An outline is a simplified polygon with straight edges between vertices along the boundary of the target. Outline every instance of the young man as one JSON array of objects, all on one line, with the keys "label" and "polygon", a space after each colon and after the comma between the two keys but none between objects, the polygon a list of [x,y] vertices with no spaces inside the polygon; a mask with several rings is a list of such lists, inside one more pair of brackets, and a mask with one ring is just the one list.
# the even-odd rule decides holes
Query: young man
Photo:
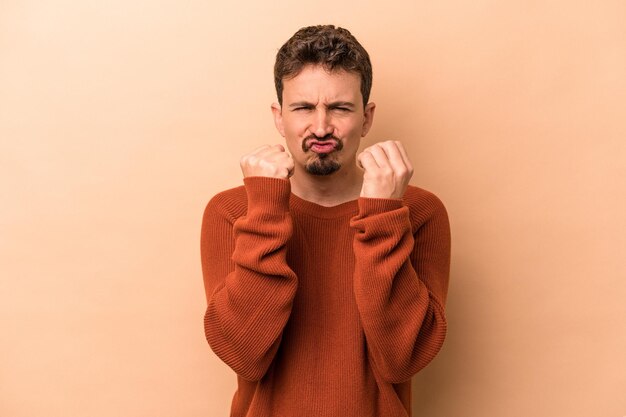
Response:
[{"label": "young man", "polygon": [[275,123],[286,144],[267,144],[240,158],[244,185],[218,193],[206,204],[201,231],[201,260],[208,306],[204,318],[205,335],[212,351],[237,373],[238,388],[232,400],[231,416],[268,417],[398,417],[411,415],[411,377],[428,364],[440,350],[446,334],[445,308],[450,266],[450,230],[446,208],[432,192],[407,184],[414,170],[400,141],[381,141],[356,154],[361,140],[372,126],[375,104],[368,101],[373,76],[368,54],[347,30],[330,25],[302,28],[280,48],[274,67],[278,102],[271,105]]}]

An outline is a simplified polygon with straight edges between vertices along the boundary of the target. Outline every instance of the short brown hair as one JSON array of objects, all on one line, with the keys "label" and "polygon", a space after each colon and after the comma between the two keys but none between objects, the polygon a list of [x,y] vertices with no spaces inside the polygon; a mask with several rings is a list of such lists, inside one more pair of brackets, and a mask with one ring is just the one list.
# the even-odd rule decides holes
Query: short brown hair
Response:
[{"label": "short brown hair", "polygon": [[368,102],[372,84],[372,67],[368,53],[350,32],[343,28],[332,25],[319,25],[300,28],[278,51],[274,68],[274,79],[278,100],[282,107],[283,78],[292,78],[298,75],[307,64],[320,64],[328,71],[339,69],[359,73],[361,80],[361,90],[364,107]]}]

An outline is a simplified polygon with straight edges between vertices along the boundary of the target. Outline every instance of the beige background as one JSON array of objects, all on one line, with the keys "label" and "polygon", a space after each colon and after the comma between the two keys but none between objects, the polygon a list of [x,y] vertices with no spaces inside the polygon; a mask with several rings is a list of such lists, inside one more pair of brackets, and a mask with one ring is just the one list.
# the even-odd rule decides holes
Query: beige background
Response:
[{"label": "beige background", "polygon": [[368,4],[358,1],[278,2],[136,1],[0,1],[0,415],[10,417],[43,416],[227,416],[236,377],[211,351],[203,334],[204,295],[199,258],[199,233],[204,204],[218,191],[241,184],[239,157],[260,144],[282,142],[271,121],[270,104],[276,100],[271,71],[276,51],[299,27],[331,22],[349,29],[371,53],[374,70],[372,100],[378,104],[374,126],[362,145],[386,139],[400,139],[408,149],[416,171],[411,183],[437,193],[449,210],[453,239],[451,281],[448,302],[449,334],[441,354],[414,380],[414,415],[426,417],[460,416],[613,417],[626,416],[626,275],[625,265],[626,213],[626,5],[625,1],[573,2],[567,1],[379,2]]}]

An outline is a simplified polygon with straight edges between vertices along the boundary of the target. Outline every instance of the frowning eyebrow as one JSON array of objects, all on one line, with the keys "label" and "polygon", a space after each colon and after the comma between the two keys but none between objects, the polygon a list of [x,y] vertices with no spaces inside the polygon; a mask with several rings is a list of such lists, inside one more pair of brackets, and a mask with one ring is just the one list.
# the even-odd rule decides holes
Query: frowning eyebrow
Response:
[{"label": "frowning eyebrow", "polygon": [[[325,107],[331,108],[342,107],[347,107],[354,108],[355,106],[352,102],[344,101],[338,101],[330,103]],[[308,102],[304,101],[299,101],[301,102],[296,102],[289,105],[290,108],[299,107],[311,107],[309,108],[315,107],[313,103]]]}]

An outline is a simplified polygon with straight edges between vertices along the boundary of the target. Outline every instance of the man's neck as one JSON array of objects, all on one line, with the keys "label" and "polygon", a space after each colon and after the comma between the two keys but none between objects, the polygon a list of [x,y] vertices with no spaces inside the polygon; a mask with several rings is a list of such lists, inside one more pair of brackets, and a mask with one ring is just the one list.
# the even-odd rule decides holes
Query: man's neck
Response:
[{"label": "man's neck", "polygon": [[294,174],[290,179],[292,193],[303,199],[320,205],[330,207],[357,199],[360,194],[363,181],[363,172],[359,170],[356,166],[350,170],[345,166],[332,174],[328,175],[312,175],[296,166]]}]

